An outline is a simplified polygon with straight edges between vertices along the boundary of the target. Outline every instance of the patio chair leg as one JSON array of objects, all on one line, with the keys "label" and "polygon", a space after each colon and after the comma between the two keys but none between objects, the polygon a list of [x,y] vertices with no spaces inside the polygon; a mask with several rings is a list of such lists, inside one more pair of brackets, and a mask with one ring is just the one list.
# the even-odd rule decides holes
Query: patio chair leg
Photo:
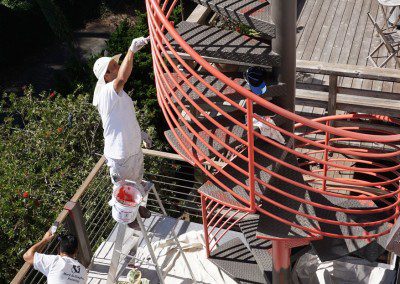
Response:
[{"label": "patio chair leg", "polygon": [[369,56],[366,58],[372,63],[374,67],[378,67],[378,66],[372,58],[373,57]]},{"label": "patio chair leg", "polygon": [[392,57],[396,55],[396,53],[391,53],[389,57],[386,58],[384,62],[380,65],[378,66],[381,67],[385,66]]},{"label": "patio chair leg", "polygon": [[384,42],[381,42],[370,54],[369,56],[371,56],[375,54],[384,44]]}]

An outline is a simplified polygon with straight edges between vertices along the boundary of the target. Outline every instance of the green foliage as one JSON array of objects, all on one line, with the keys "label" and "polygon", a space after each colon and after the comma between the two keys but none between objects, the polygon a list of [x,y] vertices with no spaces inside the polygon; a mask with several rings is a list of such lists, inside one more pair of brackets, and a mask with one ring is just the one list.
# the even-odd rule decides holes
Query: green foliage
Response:
[{"label": "green foliage", "polygon": [[4,94],[0,110],[3,122],[0,126],[1,141],[0,146],[0,215],[0,262],[2,267],[9,268],[0,270],[0,283],[8,282],[15,274],[21,265],[23,252],[43,235],[45,229],[50,227],[53,220],[80,185],[98,159],[93,153],[102,151],[102,130],[97,111],[90,104],[90,99],[87,94],[83,94],[77,89],[75,93],[63,98],[57,93],[43,93],[35,97],[29,87],[21,98],[13,94]]},{"label": "green foliage", "polygon": [[22,10],[27,11],[33,9],[34,5],[33,6],[32,1],[24,0],[26,1],[20,0],[0,0],[0,5],[4,5],[4,6],[13,10]]},{"label": "green foliage", "polygon": [[[103,142],[101,121],[96,109],[91,104],[96,79],[92,71],[93,62],[102,55],[93,56],[86,64],[73,60],[69,62],[66,67],[68,74],[54,89],[59,92],[35,94],[29,87],[21,98],[13,94],[3,94],[0,106],[0,248],[0,265],[8,269],[0,269],[0,283],[9,282],[21,266],[23,252],[43,235],[63,206],[80,185],[98,159],[93,153],[102,153]],[[148,46],[135,55],[134,69],[125,89],[135,102],[137,115],[141,127],[149,133],[155,143],[155,150],[165,150],[169,148],[163,134],[165,127],[161,111],[157,103],[150,47]],[[108,40],[106,48],[109,55],[126,52],[133,38],[148,35],[146,14],[137,11],[135,25],[131,26],[127,20],[122,22]],[[165,163],[156,158],[146,159],[146,168],[148,172],[156,174],[163,168],[168,168]]]}]

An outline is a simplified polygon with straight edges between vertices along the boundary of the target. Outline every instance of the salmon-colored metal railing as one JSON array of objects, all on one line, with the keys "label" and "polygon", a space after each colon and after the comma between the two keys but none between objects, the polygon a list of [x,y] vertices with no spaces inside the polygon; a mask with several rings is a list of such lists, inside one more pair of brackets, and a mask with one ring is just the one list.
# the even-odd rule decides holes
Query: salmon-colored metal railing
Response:
[{"label": "salmon-colored metal railing", "polygon": [[[284,223],[305,231],[312,235],[357,239],[369,239],[388,233],[389,229],[368,235],[341,234],[324,231],[318,227],[311,228],[302,226],[263,210],[260,205],[262,202],[321,223],[339,226],[358,227],[377,226],[394,220],[399,214],[400,171],[399,156],[400,134],[374,128],[353,126],[362,121],[391,124],[395,126],[400,126],[399,120],[386,116],[359,114],[336,115],[311,120],[288,111],[254,94],[216,69],[188,45],[177,32],[169,18],[178,1],[168,1],[146,0],[158,102],[169,126],[175,142],[171,143],[175,150],[189,162],[202,170],[211,181],[236,199],[236,203],[210,196],[203,197],[203,204],[215,202],[214,207],[203,208],[203,217],[215,227],[226,219],[208,216],[209,212],[219,213],[231,210],[238,210],[250,213],[258,211]],[[267,197],[260,191],[255,189],[257,185],[275,193],[308,205],[328,211],[359,215],[383,213],[382,218],[376,218],[372,221],[356,222],[346,222],[317,216],[296,210]],[[323,204],[298,196],[265,182],[255,175],[255,171],[260,171],[282,181],[295,186],[299,191],[317,193],[344,201],[355,200],[365,207],[358,209]],[[284,158],[276,157],[258,147],[260,141],[296,158],[300,163],[290,163]],[[293,122],[295,131],[290,132],[273,123],[268,117],[256,113],[270,113],[269,117],[279,117]],[[254,122],[281,135],[285,143],[261,134],[260,130],[254,128]],[[276,167],[284,167],[303,176],[304,182],[279,174]],[[227,86],[225,90],[219,90],[203,75],[205,71]],[[255,157],[264,157],[276,164],[275,170],[259,164]],[[246,194],[239,194],[232,189],[232,184],[240,186]],[[193,59],[192,63],[180,57],[181,52],[188,54]],[[235,130],[221,122],[221,118],[236,126]],[[197,72],[193,65],[201,66],[203,73]],[[205,96],[204,90],[212,94]],[[230,95],[235,92],[235,99]],[[351,126],[336,126],[346,124]]]}]

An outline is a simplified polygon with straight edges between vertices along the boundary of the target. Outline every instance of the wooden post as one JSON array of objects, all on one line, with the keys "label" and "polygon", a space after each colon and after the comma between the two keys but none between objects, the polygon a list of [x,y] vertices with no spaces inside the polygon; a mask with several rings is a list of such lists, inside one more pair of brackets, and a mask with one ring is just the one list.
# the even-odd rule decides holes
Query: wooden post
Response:
[{"label": "wooden post", "polygon": [[68,210],[69,212],[68,216],[66,220],[66,227],[70,233],[77,237],[79,246],[78,257],[79,262],[86,267],[90,266],[92,255],[92,253],[86,229],[82,211],[81,207],[79,202],[74,202],[70,201],[65,205],[64,209]]},{"label": "wooden post", "polygon": [[328,107],[328,115],[334,115],[336,114],[337,102],[337,85],[338,77],[339,76],[330,74],[329,77],[329,88]]}]

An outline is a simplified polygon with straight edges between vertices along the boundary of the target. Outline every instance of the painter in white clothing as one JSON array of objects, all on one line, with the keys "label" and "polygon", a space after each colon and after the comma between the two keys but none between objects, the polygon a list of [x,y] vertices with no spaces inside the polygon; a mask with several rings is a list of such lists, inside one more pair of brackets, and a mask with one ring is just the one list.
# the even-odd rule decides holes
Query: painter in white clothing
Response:
[{"label": "painter in white clothing", "polygon": [[60,237],[59,255],[50,255],[38,253],[37,250],[40,246],[47,244],[53,236],[50,232],[47,232],[43,239],[28,250],[23,256],[25,261],[33,265],[34,268],[44,274],[47,278],[47,283],[52,284],[82,284],[87,282],[87,273],[85,267],[75,259],[78,251],[78,243],[76,238],[72,235],[68,235]]},{"label": "painter in white clothing", "polygon": [[134,55],[137,52],[148,43],[149,39],[142,37],[134,39],[120,67],[118,63],[120,55],[99,58],[94,65],[93,70],[98,80],[95,90],[93,100],[93,105],[97,107],[103,124],[104,146],[104,154],[107,159],[107,163],[110,169],[110,173],[113,183],[124,179],[132,180],[140,184],[143,177],[143,156],[141,148],[142,138],[149,147],[151,147],[151,140],[148,135],[142,132],[137,120],[132,100],[123,89],[132,72]]}]

